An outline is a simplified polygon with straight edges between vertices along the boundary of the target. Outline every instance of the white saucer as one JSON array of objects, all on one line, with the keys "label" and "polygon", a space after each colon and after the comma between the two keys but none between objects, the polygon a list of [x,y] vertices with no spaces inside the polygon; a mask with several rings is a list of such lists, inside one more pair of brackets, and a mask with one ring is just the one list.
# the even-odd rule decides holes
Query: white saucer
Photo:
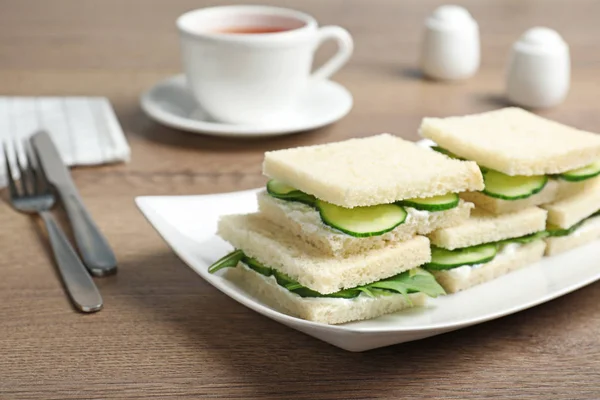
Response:
[{"label": "white saucer", "polygon": [[243,137],[256,137],[280,135],[315,129],[332,123],[344,117],[352,108],[353,102],[352,96],[347,89],[335,82],[326,80],[315,81],[307,90],[299,102],[297,109],[283,122],[277,124],[261,126],[253,125],[240,125],[221,123],[210,119],[199,107],[192,95],[187,91],[184,75],[178,75],[160,82],[142,95],[141,100],[141,107],[146,114],[158,122],[171,127],[192,132],[208,134],[218,136]]}]

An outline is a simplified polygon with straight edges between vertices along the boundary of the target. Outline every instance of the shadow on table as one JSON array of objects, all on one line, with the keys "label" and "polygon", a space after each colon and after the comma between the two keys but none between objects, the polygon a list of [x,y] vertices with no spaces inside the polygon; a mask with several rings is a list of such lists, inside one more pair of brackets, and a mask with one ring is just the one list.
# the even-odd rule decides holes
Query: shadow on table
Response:
[{"label": "shadow on table", "polygon": [[[486,388],[485,381],[496,373],[514,375],[497,378],[501,385],[514,378],[515,371],[526,369],[527,364],[514,361],[523,354],[534,355],[541,341],[548,349],[548,337],[560,338],[561,328],[552,322],[559,313],[569,314],[569,296],[586,296],[583,290],[527,311],[469,328],[422,340],[360,353],[347,352],[279,324],[250,310],[227,297],[205,282],[190,269],[173,262],[173,255],[164,253],[147,261],[151,263],[163,263],[178,278],[169,285],[177,285],[177,291],[156,283],[147,283],[154,288],[143,289],[144,281],[138,282],[139,294],[127,298],[136,302],[140,313],[152,313],[160,322],[173,326],[178,336],[185,337],[186,357],[199,357],[196,363],[198,370],[189,372],[190,376],[198,375],[197,384],[206,384],[207,369],[201,367],[210,362],[210,377],[228,385],[218,390],[237,398],[260,397],[277,398],[371,398],[384,393],[401,393],[419,388],[429,388],[430,393],[444,393],[445,388],[452,387],[454,398],[466,398],[472,395],[473,385]],[[570,324],[585,325],[585,313],[570,316]]]},{"label": "shadow on table", "polygon": [[486,92],[484,93],[476,93],[472,95],[475,103],[493,107],[496,108],[501,108],[513,106],[504,95],[497,93],[492,93]]}]

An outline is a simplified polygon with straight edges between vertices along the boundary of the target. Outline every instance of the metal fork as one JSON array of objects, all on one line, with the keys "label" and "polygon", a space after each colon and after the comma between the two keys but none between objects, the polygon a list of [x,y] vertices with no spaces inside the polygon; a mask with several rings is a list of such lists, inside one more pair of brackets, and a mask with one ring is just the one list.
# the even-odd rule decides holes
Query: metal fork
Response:
[{"label": "metal fork", "polygon": [[11,205],[16,210],[24,213],[40,215],[45,224],[56,263],[67,292],[74,305],[79,311],[88,313],[99,311],[103,305],[102,298],[96,286],[79,257],[49,210],[54,206],[56,198],[32,148],[27,141],[23,144],[27,161],[23,163],[20,159],[15,145],[12,150],[17,167],[20,173],[20,186],[14,180],[8,156],[9,152],[7,142],[3,146]]}]

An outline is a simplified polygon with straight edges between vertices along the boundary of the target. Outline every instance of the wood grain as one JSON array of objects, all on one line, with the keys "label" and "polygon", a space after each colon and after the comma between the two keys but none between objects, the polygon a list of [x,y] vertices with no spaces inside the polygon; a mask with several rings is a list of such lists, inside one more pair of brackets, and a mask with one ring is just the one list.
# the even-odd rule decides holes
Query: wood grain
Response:
[{"label": "wood grain", "polygon": [[[119,275],[97,280],[105,300],[105,310],[94,315],[80,315],[71,309],[50,261],[48,250],[37,223],[0,202],[0,399],[104,399],[201,398],[340,399],[363,398],[445,399],[600,399],[600,284],[595,284],[541,306],[488,323],[425,340],[357,354],[345,352],[259,316],[217,292],[177,259],[135,208],[133,198],[138,195],[197,194],[247,189],[264,184],[259,165],[265,150],[344,139],[388,131],[414,140],[420,119],[427,115],[442,116],[487,110],[502,106],[503,73],[510,44],[528,27],[540,24],[558,29],[571,46],[573,62],[572,90],[564,104],[543,114],[588,130],[599,131],[600,115],[597,110],[600,68],[598,0],[461,1],[480,22],[483,56],[481,71],[467,83],[446,85],[422,80],[415,69],[422,19],[442,1],[356,0],[268,0],[261,2],[297,8],[315,15],[321,23],[346,26],[355,37],[356,51],[349,65],[334,78],[352,91],[356,106],[344,120],[318,131],[266,140],[228,140],[187,134],[157,125],[142,114],[137,103],[141,92],[160,79],[180,71],[177,35],[172,22],[182,11],[222,2],[199,0],[144,1],[140,0],[1,0],[0,5],[0,89],[5,95],[102,95],[110,98],[133,149],[131,164],[74,169],[74,177],[88,207],[114,247],[121,265]],[[321,60],[331,48],[324,48],[317,59]]]}]

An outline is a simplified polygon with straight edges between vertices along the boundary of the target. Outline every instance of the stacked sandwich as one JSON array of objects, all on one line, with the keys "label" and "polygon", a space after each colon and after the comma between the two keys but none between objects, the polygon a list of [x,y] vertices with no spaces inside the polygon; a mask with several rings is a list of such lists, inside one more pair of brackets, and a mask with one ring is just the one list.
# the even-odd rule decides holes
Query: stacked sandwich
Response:
[{"label": "stacked sandwich", "polygon": [[600,206],[600,136],[576,129],[543,118],[518,108],[506,108],[481,114],[446,118],[424,118],[420,128],[421,135],[434,141],[433,149],[445,154],[450,158],[476,161],[483,175],[485,187],[482,191],[461,194],[462,198],[477,205],[469,220],[462,225],[441,229],[429,235],[433,245],[431,262],[427,267],[448,292],[455,292],[489,280],[538,260],[545,254],[552,255],[590,241],[600,236],[600,218],[595,218]]},{"label": "stacked sandwich", "polygon": [[431,262],[430,241],[423,235],[460,224],[467,220],[473,205],[459,198],[459,193],[484,189],[482,176],[475,162],[456,160],[387,134],[362,139],[269,152],[265,154],[263,173],[270,178],[265,190],[258,193],[259,213],[223,216],[219,221],[218,234],[237,249],[209,267],[211,272],[227,267],[226,277],[238,282],[250,293],[269,305],[292,315],[314,321],[332,324],[371,318],[424,304],[428,295],[433,297],[445,293],[431,274],[419,267]]}]

